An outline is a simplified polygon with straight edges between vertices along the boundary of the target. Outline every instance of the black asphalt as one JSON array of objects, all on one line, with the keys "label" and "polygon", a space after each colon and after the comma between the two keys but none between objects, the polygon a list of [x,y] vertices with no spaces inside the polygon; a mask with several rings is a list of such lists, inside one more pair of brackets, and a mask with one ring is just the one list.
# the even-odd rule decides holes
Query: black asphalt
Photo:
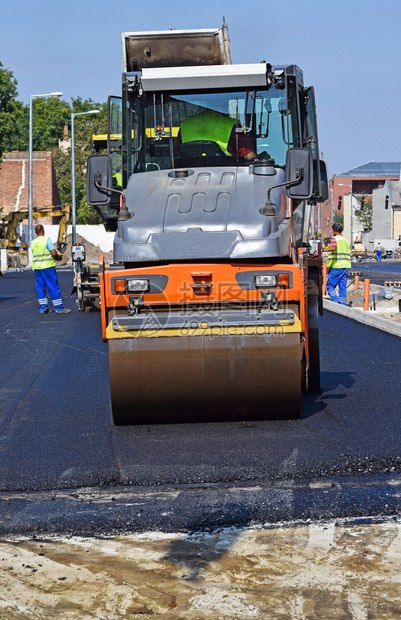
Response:
[{"label": "black asphalt", "polygon": [[399,382],[400,339],[326,311],[321,323],[322,395],[304,397],[301,420],[189,423],[164,425],[115,428],[112,423],[109,398],[107,345],[101,341],[99,313],[79,313],[71,296],[72,274],[68,271],[58,272],[64,301],[72,310],[71,314],[39,316],[35,297],[34,278],[31,272],[7,273],[0,280],[0,341],[2,365],[0,375],[0,532],[56,530],[87,532],[97,530],[185,529],[316,517],[395,514],[401,505],[397,491],[401,469],[401,428]]},{"label": "black asphalt", "polygon": [[371,259],[360,262],[353,262],[351,272],[362,272],[362,278],[369,278],[372,284],[383,285],[387,281],[401,281],[401,262],[393,259],[384,259],[379,263]]}]

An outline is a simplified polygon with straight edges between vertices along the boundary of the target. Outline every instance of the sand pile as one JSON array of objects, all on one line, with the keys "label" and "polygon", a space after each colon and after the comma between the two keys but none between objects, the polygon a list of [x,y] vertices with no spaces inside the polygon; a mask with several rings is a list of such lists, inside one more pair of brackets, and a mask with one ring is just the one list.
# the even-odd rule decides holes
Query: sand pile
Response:
[{"label": "sand pile", "polygon": [[[80,235],[76,233],[76,243],[84,245],[86,254],[85,264],[89,265],[92,264],[96,264],[99,262],[99,258],[102,253],[104,255],[106,262],[110,263],[113,259],[113,253],[111,252],[102,252],[100,248],[94,245]],[[72,235],[68,235],[66,248],[63,254],[63,260],[57,264],[64,264],[71,265],[72,261],[71,257],[72,239]]]}]

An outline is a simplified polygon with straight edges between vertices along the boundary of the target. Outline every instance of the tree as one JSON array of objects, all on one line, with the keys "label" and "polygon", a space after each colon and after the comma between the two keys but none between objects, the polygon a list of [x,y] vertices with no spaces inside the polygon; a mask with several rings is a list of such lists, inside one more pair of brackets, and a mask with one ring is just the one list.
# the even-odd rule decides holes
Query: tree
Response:
[{"label": "tree", "polygon": [[54,97],[34,99],[32,103],[32,142],[34,151],[46,151],[58,148],[59,140],[62,139],[64,126],[69,124],[71,112],[71,105],[64,100]]},{"label": "tree", "polygon": [[[89,155],[93,154],[93,134],[106,133],[107,129],[107,104],[94,103],[91,99],[83,101],[80,97],[72,100],[72,105],[69,111],[66,124],[71,125],[71,113],[75,114],[95,109],[101,110],[99,114],[78,116],[74,118],[75,170],[75,198],[77,210],[77,216],[76,220],[78,224],[96,224],[102,222],[95,208],[90,206],[86,202],[86,162]],[[72,200],[71,193],[71,145],[66,151],[56,147],[53,153],[55,171],[61,200],[71,204]]]},{"label": "tree", "polygon": [[363,197],[363,204],[362,202],[362,198],[357,198],[360,205],[360,209],[356,209],[355,212],[356,217],[359,219],[365,231],[372,230],[372,226],[373,208],[372,199]]},{"label": "tree", "polygon": [[342,226],[344,226],[344,218],[343,214],[338,212],[334,212],[333,219],[333,224],[339,224]]},{"label": "tree", "polygon": [[[100,114],[74,117],[75,159],[75,194],[77,209],[77,223],[99,223],[100,219],[96,210],[86,204],[86,183],[85,174],[87,157],[94,153],[93,142],[93,134],[107,132],[107,104],[94,103],[91,99],[83,100],[79,97],[72,99],[72,104],[56,97],[39,97],[32,100],[32,141],[33,151],[53,151],[53,161],[61,202],[71,204],[71,147],[65,150],[59,147],[66,126],[71,128],[71,115],[95,109],[100,110]],[[10,70],[4,68],[0,61],[0,162],[2,153],[12,150],[29,150],[29,107],[17,100],[17,82]]]},{"label": "tree", "polygon": [[21,102],[17,100],[17,81],[13,76],[12,71],[4,68],[0,61],[0,161],[3,153],[13,150],[19,150],[24,147],[28,134],[27,128],[28,108]]}]

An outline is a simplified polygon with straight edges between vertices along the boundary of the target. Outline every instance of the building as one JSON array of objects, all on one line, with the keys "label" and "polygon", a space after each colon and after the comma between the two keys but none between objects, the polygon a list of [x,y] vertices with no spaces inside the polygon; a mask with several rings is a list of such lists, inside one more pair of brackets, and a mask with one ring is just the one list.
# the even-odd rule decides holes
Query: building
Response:
[{"label": "building", "polygon": [[369,241],[373,241],[376,239],[401,239],[401,176],[397,181],[386,180],[385,184],[380,188],[373,190],[373,215],[372,230],[369,236]]},{"label": "building", "polygon": [[[29,152],[15,152],[3,154],[3,159],[0,165],[0,205],[3,209],[4,216],[13,211],[28,211]],[[52,151],[45,152],[32,152],[32,195],[33,207],[41,207],[61,204],[53,164]],[[43,218],[43,223],[54,223],[51,218]]]},{"label": "building", "polygon": [[[332,178],[329,182],[329,200],[321,205],[321,211],[319,220],[315,215],[314,225],[316,231],[320,219],[321,229],[323,238],[331,236],[332,221],[335,213],[340,213],[344,215],[344,233],[347,234],[347,227],[349,232],[349,239],[351,239],[350,221],[351,217],[351,201],[353,212],[359,208],[359,200],[361,196],[373,198],[373,191],[384,186],[387,181],[400,181],[400,162],[369,162]],[[352,233],[353,239],[360,238],[361,232],[357,218],[353,218],[353,229]]]}]

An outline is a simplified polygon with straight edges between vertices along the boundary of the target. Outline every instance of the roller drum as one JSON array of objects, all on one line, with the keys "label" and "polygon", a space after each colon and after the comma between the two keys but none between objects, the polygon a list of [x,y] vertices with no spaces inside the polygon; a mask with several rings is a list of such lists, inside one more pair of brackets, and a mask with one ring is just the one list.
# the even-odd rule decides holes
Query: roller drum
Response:
[{"label": "roller drum", "polygon": [[285,418],[296,418],[300,416],[301,382],[300,338],[298,333],[281,334],[202,336],[185,336],[122,338],[109,340],[110,384],[113,418],[116,425],[127,424],[144,424],[180,421],[208,421],[220,419]]}]

